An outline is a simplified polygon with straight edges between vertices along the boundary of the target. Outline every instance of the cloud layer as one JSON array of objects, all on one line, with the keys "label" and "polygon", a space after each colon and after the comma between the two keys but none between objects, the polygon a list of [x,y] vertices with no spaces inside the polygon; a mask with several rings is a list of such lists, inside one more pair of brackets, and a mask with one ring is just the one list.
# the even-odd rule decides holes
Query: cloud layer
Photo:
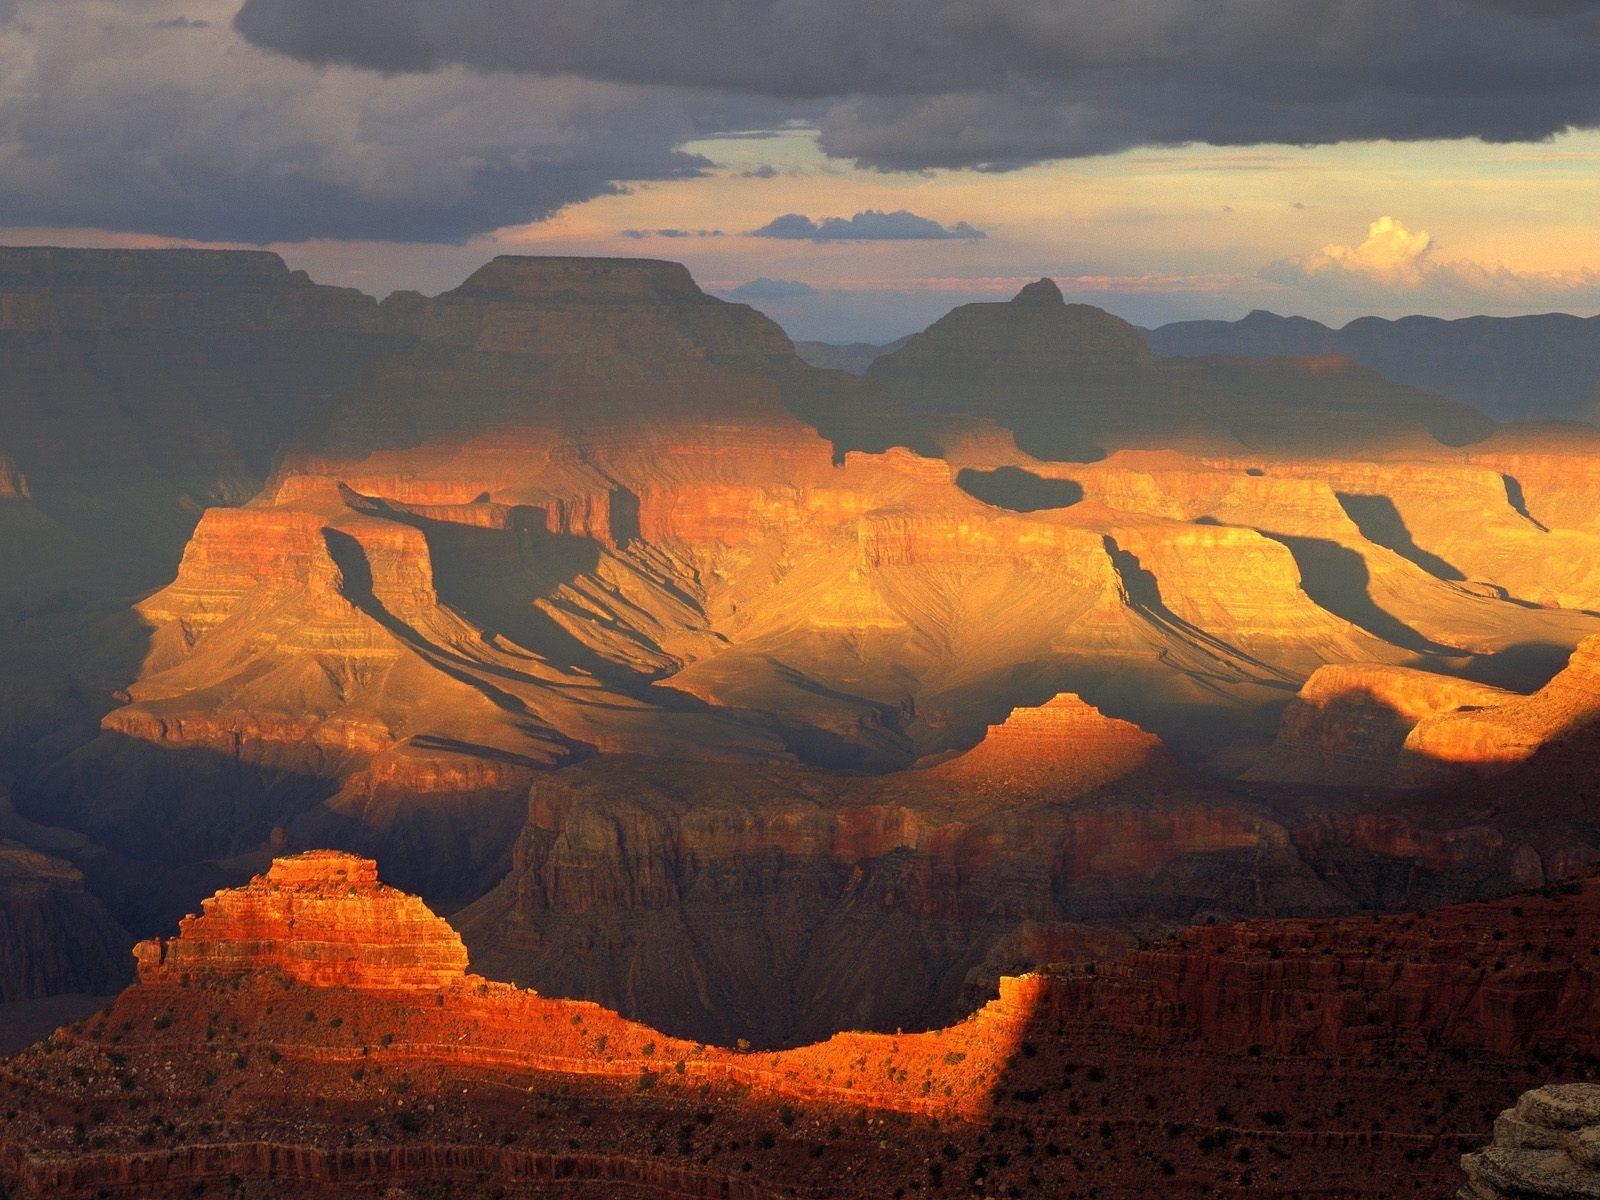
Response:
[{"label": "cloud layer", "polygon": [[855,0],[722,0],[665,6],[650,0],[287,0],[245,0],[236,22],[246,38],[307,61],[355,64],[383,70],[429,70],[450,64],[551,76],[565,73],[629,84],[723,89],[731,93],[832,101],[821,126],[826,150],[879,167],[1010,166],[1152,144],[1326,143],[1345,139],[1463,137],[1521,141],[1600,121],[1600,5],[1593,0],[1207,0],[912,0],[862,4]]},{"label": "cloud layer", "polygon": [[711,164],[676,148],[695,134],[697,117],[686,102],[667,103],[652,90],[568,78],[488,77],[458,66],[410,76],[313,67],[252,48],[230,29],[236,0],[22,0],[0,28],[0,212],[9,226],[74,226],[221,241],[296,241],[315,237],[450,242],[547,215],[564,205],[617,190],[622,181],[692,176]]},{"label": "cloud layer", "polygon": [[800,214],[783,215],[752,231],[750,236],[789,240],[808,240],[813,242],[878,241],[982,240],[987,234],[964,221],[948,226],[905,210],[886,212],[869,209],[847,218],[830,217],[817,221]]},{"label": "cloud layer", "polygon": [[[0,0],[0,215],[8,226],[82,227],[216,241],[293,242],[319,238],[456,243],[646,182],[708,174],[715,165],[682,147],[701,139],[799,123],[819,129],[824,151],[876,168],[974,167],[993,170],[1156,143],[1322,143],[1345,139],[1447,137],[1534,139],[1571,126],[1600,126],[1600,0],[797,0],[353,0]],[[791,213],[755,232],[815,242],[981,238],[974,224],[941,225],[912,213],[871,211],[817,221]],[[651,239],[692,233],[726,218],[711,216],[626,222]],[[754,166],[744,176],[777,177],[777,166]]]}]

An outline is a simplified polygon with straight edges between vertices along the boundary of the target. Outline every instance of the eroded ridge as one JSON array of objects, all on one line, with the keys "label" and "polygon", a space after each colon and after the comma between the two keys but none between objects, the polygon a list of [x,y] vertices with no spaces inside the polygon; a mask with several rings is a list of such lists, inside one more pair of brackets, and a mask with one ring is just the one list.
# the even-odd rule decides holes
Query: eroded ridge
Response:
[{"label": "eroded ridge", "polygon": [[329,851],[284,858],[245,887],[219,893],[168,942],[142,944],[139,981],[102,1014],[64,1030],[0,1067],[0,1182],[19,1198],[221,1195],[382,1196],[395,1186],[414,1196],[600,1197],[849,1198],[970,1195],[1225,1196],[1371,1196],[1374,1179],[1401,1177],[1429,1195],[1458,1186],[1456,1157],[1537,1072],[1582,1079],[1595,1062],[1600,882],[1416,915],[1223,925],[1068,968],[1002,980],[999,996],[961,1023],[921,1033],[846,1033],[787,1052],[723,1049],[668,1036],[590,1002],[554,999],[471,975],[451,927],[415,899],[379,883],[372,861]]}]

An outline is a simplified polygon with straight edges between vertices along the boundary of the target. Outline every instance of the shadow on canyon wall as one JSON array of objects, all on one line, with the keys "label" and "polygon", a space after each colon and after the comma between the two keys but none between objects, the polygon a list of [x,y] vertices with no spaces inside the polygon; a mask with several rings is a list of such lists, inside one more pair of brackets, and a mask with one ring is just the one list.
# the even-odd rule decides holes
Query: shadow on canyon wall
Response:
[{"label": "shadow on canyon wall", "polygon": [[974,497],[988,504],[1020,512],[1029,512],[1070,507],[1083,499],[1084,490],[1081,484],[1072,480],[1047,478],[1018,467],[1002,466],[991,471],[963,468],[955,476],[956,485]]}]

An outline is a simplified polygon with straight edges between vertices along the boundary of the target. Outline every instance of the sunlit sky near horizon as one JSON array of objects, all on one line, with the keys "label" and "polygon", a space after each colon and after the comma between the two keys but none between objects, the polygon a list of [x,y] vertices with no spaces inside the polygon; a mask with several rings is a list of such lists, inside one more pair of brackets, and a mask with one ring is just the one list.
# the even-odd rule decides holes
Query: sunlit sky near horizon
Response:
[{"label": "sunlit sky near horizon", "polygon": [[[803,338],[886,341],[923,326],[958,302],[1004,298],[1038,275],[1052,275],[1069,295],[1146,325],[1196,317],[1235,318],[1256,307],[1341,323],[1361,315],[1600,313],[1600,132],[1540,133],[1538,122],[1563,124],[1552,94],[1584,120],[1590,100],[1530,69],[1528,140],[1338,138],[1338,120],[1306,147],[1273,140],[1276,116],[1251,115],[1262,137],[1240,136],[1231,110],[1214,117],[1240,145],[1158,145],[1169,124],[1121,101],[1115,140],[1141,142],[1104,153],[1085,153],[1077,127],[1022,153],[1015,169],[983,170],[961,160],[973,138],[1015,148],[1023,135],[1006,126],[907,124],[899,108],[878,127],[865,100],[751,98],[723,80],[718,91],[637,77],[647,66],[584,61],[596,82],[514,63],[483,71],[465,42],[460,62],[397,72],[365,46],[318,46],[323,9],[299,10],[299,0],[251,0],[267,17],[233,26],[240,0],[0,0],[0,179],[0,240],[77,245],[267,245],[316,278],[381,295],[398,288],[444,291],[496,253],[626,255],[682,260],[706,289],[747,299]],[[1482,117],[1484,135],[1500,139],[1520,118],[1497,75],[1475,62],[1495,100]],[[902,130],[927,162],[906,170],[889,138]],[[40,116],[63,77],[75,81],[72,96]],[[1340,113],[1339,122],[1384,131],[1386,120]],[[892,102],[905,85],[870,79]],[[542,0],[511,0],[536,20]],[[1181,65],[1178,82],[1209,97]],[[460,32],[441,25],[430,47]]]}]

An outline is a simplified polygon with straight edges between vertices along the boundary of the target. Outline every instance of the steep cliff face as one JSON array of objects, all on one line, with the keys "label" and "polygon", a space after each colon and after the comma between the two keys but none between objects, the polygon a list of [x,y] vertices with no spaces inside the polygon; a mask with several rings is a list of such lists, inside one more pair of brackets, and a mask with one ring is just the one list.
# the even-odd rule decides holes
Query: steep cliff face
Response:
[{"label": "steep cliff face", "polygon": [[1600,909],[1600,889],[1591,878],[1573,894],[1454,906],[1412,915],[1201,926],[1183,932],[1169,945],[1129,954],[1109,968],[1062,977],[1056,995],[1070,1019],[1100,1022],[1154,1041],[1200,1041],[1213,1048],[1260,1046],[1281,1055],[1371,1055],[1392,1047],[1473,1046],[1513,1059],[1548,1052],[1588,1054],[1597,1044],[1594,1023],[1600,1001],[1600,969],[1592,961],[1590,940],[1579,936],[1591,913]]},{"label": "steep cliff face", "polygon": [[377,303],[353,291],[318,286],[273,255],[259,252],[70,250],[43,248],[0,249],[0,376],[9,401],[0,415],[0,441],[30,481],[31,491],[69,531],[97,546],[115,570],[105,585],[132,588],[161,582],[180,550],[201,504],[243,501],[259,487],[282,441],[314,424],[318,409],[394,341],[380,326]]},{"label": "steep cliff face", "polygon": [[1250,773],[1249,778],[1340,785],[1422,787],[1465,775],[1501,773],[1572,737],[1586,735],[1600,716],[1600,642],[1590,638],[1578,646],[1565,667],[1535,693],[1526,696],[1429,672],[1364,664],[1323,667],[1309,679],[1286,711],[1275,745]]},{"label": "steep cliff face", "polygon": [[1419,724],[1444,714],[1495,707],[1518,698],[1501,689],[1415,669],[1375,664],[1337,664],[1320,668],[1306,682],[1286,711],[1274,747],[1248,774],[1248,778],[1340,786],[1399,786],[1411,778],[1408,759]]},{"label": "steep cliff face", "polygon": [[1367,540],[1391,550],[1440,581],[1539,606],[1592,610],[1600,593],[1600,567],[1596,567],[1597,532],[1572,509],[1578,494],[1594,494],[1589,465],[1594,455],[1593,437],[1580,432],[1561,442],[1558,470],[1568,473],[1564,505],[1551,504],[1549,520],[1535,518],[1514,470],[1526,464],[1519,457],[1520,441],[1510,434],[1488,439],[1453,461],[1440,461],[1432,454],[1378,455],[1366,460],[1331,454],[1310,462],[1279,462],[1272,466],[1273,473],[1322,479],[1334,489],[1342,507]]},{"label": "steep cliff face", "polygon": [[1423,719],[1407,739],[1407,748],[1415,755],[1434,762],[1483,769],[1495,769],[1529,759],[1542,748],[1593,725],[1600,716],[1600,639],[1590,639],[1579,645],[1564,669],[1531,696],[1509,698],[1502,703],[1471,710],[1443,713]]},{"label": "steep cliff face", "polygon": [[537,779],[507,879],[459,918],[482,970],[562,994],[587,996],[685,1036],[790,1045],[846,1025],[880,1029],[940,1023],[973,1006],[1003,968],[1038,963],[1052,931],[1072,921],[1182,921],[1199,912],[1332,911],[1351,901],[1327,889],[1291,847],[1289,832],[1268,814],[1183,770],[1152,736],[1128,722],[1110,719],[1072,695],[1017,710],[968,752],[925,768],[870,779],[787,766],[728,766],[600,761]]},{"label": "steep cliff face", "polygon": [[86,891],[83,874],[67,863],[10,841],[0,841],[0,1001],[11,1002],[68,993],[103,995],[120,986],[127,978],[125,953],[130,940],[100,901]]},{"label": "steep cliff face", "polygon": [[[669,1037],[588,1002],[553,999],[467,974],[459,938],[418,902],[379,885],[369,860],[317,852],[280,861],[246,888],[219,893],[169,941],[140,948],[140,980],[102,1014],[60,1031],[0,1070],[0,1181],[17,1197],[184,1196],[227,1179],[264,1196],[329,1196],[489,1185],[511,1196],[629,1194],[760,1199],[826,1193],[848,1199],[885,1196],[910,1182],[929,1194],[1090,1192],[1115,1198],[1320,1194],[1353,1200],[1395,1183],[1428,1195],[1456,1184],[1455,1155],[1514,1094],[1529,1055],[1572,1078],[1592,1066],[1597,992],[1591,935],[1600,887],[1379,921],[1273,922],[1214,929],[1098,963],[1002,980],[996,996],[966,1019],[924,1033],[846,1034],[784,1052],[737,1052]],[[1467,1162],[1479,1198],[1509,1178],[1535,1190],[1562,1150],[1579,1170],[1589,1092],[1562,1088],[1527,1099],[1502,1120],[1496,1148]],[[1537,939],[1547,955],[1516,949]]]}]

